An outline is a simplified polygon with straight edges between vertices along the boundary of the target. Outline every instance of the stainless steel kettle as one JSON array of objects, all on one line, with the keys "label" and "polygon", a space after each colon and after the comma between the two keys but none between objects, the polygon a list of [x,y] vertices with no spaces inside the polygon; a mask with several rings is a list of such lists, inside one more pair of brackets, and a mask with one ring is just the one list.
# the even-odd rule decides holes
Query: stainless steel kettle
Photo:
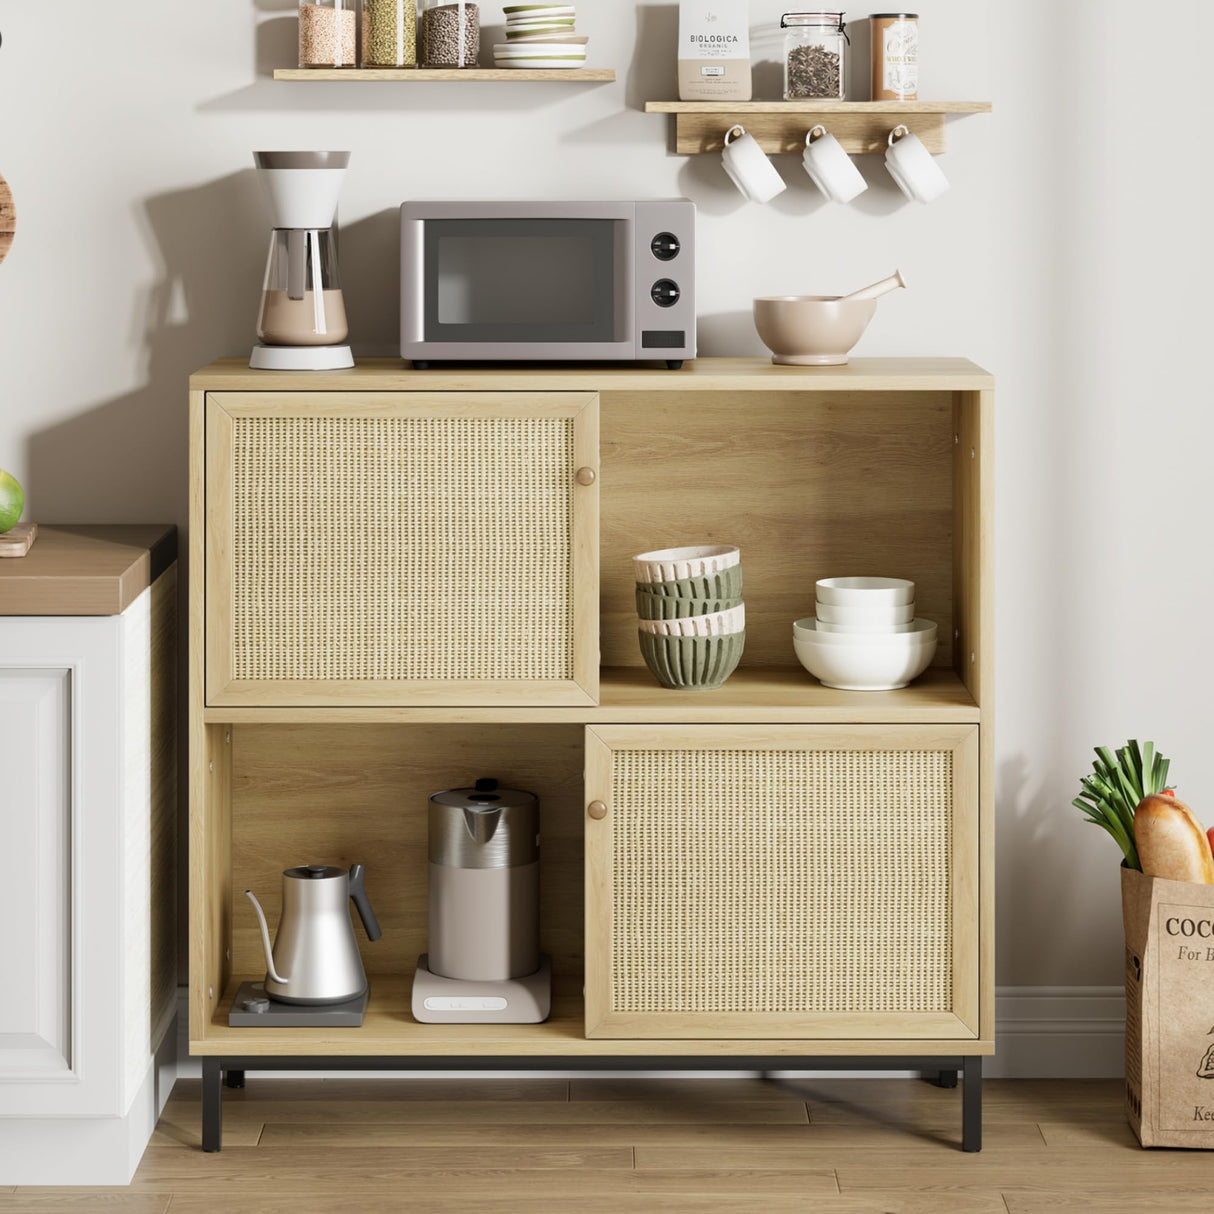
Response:
[{"label": "stainless steel kettle", "polygon": [[356,863],[350,870],[321,864],[289,868],[282,873],[282,915],[272,950],[263,908],[251,890],[244,891],[257,912],[267,964],[265,991],[273,999],[289,1003],[311,1005],[345,1002],[362,994],[368,985],[347,904],[352,899],[371,942],[380,939],[381,931],[364,889],[365,866]]}]

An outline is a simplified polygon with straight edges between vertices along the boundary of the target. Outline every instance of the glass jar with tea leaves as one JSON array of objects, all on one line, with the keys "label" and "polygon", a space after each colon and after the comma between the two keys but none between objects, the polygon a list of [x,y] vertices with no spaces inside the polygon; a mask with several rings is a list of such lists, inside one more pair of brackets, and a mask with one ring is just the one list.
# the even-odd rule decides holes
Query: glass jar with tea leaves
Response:
[{"label": "glass jar with tea leaves", "polygon": [[784,31],[784,52],[785,58],[784,99],[816,98],[842,100],[845,95],[845,50],[848,43],[842,12],[789,12],[782,16],[781,27]]}]

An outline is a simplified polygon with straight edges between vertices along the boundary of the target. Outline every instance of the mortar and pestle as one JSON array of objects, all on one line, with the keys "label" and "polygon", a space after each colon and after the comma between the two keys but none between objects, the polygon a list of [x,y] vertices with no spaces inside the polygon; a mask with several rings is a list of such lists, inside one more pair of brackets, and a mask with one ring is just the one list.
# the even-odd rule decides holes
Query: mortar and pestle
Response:
[{"label": "mortar and pestle", "polygon": [[772,353],[772,363],[779,365],[816,366],[847,364],[849,352],[861,337],[875,312],[878,299],[883,295],[908,285],[901,271],[895,271],[893,275],[844,296],[795,296],[759,297],[754,300],[754,320],[759,336]]}]

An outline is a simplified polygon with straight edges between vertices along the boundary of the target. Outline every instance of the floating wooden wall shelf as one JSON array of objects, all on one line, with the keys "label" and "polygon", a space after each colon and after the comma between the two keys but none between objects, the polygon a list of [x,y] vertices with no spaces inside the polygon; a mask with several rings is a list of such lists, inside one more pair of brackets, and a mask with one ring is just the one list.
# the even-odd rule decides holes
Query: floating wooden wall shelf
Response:
[{"label": "floating wooden wall shelf", "polygon": [[820,122],[837,138],[847,153],[883,153],[889,132],[900,123],[910,128],[933,154],[945,151],[945,120],[947,116],[990,112],[990,102],[840,102],[807,100],[803,101],[699,102],[669,101],[646,102],[645,112],[675,115],[677,154],[721,152],[725,133],[734,125],[741,123],[767,153],[800,153],[808,130]]},{"label": "floating wooden wall shelf", "polygon": [[402,81],[414,83],[451,82],[471,83],[481,81],[607,83],[617,79],[614,69],[592,69],[588,68],[531,70],[474,68],[458,69],[392,68],[290,68],[274,70],[273,79],[291,81],[340,81],[355,82]]}]

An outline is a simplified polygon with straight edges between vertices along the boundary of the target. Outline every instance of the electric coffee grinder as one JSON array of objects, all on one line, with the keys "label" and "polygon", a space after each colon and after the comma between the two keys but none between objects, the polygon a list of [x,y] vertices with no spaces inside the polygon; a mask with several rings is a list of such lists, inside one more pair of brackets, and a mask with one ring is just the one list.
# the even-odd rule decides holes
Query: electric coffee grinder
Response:
[{"label": "electric coffee grinder", "polygon": [[477,779],[475,786],[436,793],[429,800],[429,952],[420,956],[413,983],[412,1008],[416,1020],[425,1023],[538,1023],[548,1018],[551,996],[551,960],[539,952],[539,799],[528,791],[500,788],[496,779]]},{"label": "electric coffee grinder", "polygon": [[336,234],[333,227],[339,193],[349,161],[349,152],[310,152],[264,151],[254,153],[255,163],[273,213],[274,220],[257,329],[260,344],[253,349],[250,366],[256,369],[291,370],[328,370],[354,367],[350,346],[344,344],[349,330],[337,266]]}]

